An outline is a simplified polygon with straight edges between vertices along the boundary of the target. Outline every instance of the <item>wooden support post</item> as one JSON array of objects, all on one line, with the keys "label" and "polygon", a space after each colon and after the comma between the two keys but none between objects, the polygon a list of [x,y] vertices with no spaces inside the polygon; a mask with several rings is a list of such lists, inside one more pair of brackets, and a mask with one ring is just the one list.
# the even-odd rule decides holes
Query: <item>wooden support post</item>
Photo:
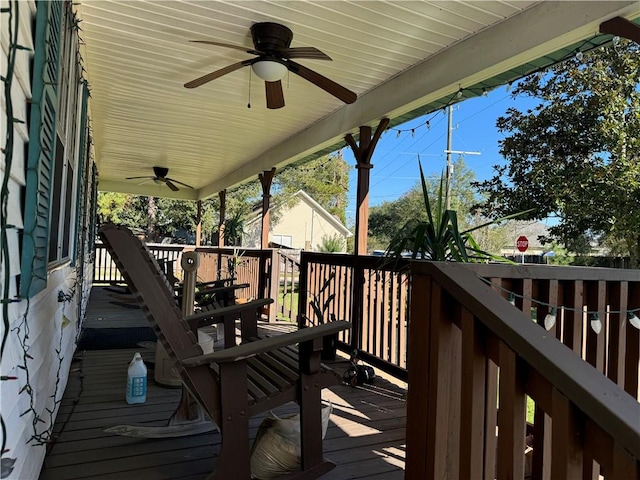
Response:
[{"label": "wooden support post", "polygon": [[225,238],[224,231],[225,233],[226,209],[226,190],[219,191],[219,201],[220,205],[219,210],[219,218],[218,241],[218,247],[225,247]]},{"label": "wooden support post", "polygon": [[196,225],[195,240],[195,244],[196,248],[200,247],[201,243],[201,235],[202,213],[202,204],[201,200],[197,200],[197,210]]},{"label": "wooden support post", "polygon": [[275,167],[269,171],[265,171],[258,176],[261,184],[263,193],[262,202],[262,226],[261,245],[261,249],[264,249],[268,247],[269,226],[270,214],[270,190],[273,178],[276,171]]},{"label": "wooden support post", "polygon": [[359,146],[350,133],[345,136],[345,140],[352,150],[356,160],[356,167],[358,171],[357,196],[356,226],[355,241],[355,255],[367,254],[368,212],[370,169],[373,168],[371,161],[372,156],[380,136],[387,127],[389,123],[389,118],[382,118],[372,138],[371,133],[371,126],[360,126],[359,142]]}]

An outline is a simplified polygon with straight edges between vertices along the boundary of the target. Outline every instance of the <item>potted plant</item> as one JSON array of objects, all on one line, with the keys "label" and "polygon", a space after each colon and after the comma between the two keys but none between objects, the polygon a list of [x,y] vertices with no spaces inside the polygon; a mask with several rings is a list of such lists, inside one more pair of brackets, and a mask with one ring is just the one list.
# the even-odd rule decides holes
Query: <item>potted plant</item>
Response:
[{"label": "potted plant", "polygon": [[387,259],[391,258],[396,260],[408,256],[412,259],[424,259],[438,261],[474,262],[487,260],[510,262],[503,257],[497,256],[482,250],[470,233],[476,230],[521,215],[526,212],[518,213],[488,222],[463,231],[459,230],[456,210],[447,209],[445,205],[446,201],[443,193],[445,181],[444,173],[441,177],[437,199],[435,205],[430,198],[421,164],[419,164],[423,197],[427,217],[426,221],[411,219],[399,230],[397,235],[392,239],[384,255]]}]

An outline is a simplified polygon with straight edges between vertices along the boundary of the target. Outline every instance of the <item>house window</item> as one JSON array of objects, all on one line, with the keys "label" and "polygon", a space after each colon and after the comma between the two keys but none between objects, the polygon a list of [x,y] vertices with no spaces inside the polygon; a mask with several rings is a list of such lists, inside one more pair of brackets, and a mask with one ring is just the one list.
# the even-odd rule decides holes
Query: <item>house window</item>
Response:
[{"label": "house window", "polygon": [[76,211],[81,200],[77,198],[80,159],[85,157],[79,153],[86,110],[83,106],[83,87],[80,83],[81,70],[78,66],[78,39],[73,18],[71,2],[52,1],[48,2],[37,2],[32,83],[32,99],[29,116],[29,139],[26,167],[26,183],[24,197],[24,224],[21,247],[21,263],[20,296],[31,297],[46,288],[49,268],[72,258],[76,225]]},{"label": "house window", "polygon": [[78,48],[77,39],[73,27],[70,10],[66,9],[62,30],[60,75],[58,85],[58,106],[56,147],[50,220],[49,251],[49,263],[56,264],[70,259],[70,247],[73,243],[75,232],[75,204],[77,183],[74,178],[79,156],[77,151],[79,130],[79,123],[82,93],[82,87],[79,82],[76,53]]},{"label": "house window", "polygon": [[272,242],[279,245],[287,247],[292,247],[293,243],[292,239],[293,240],[291,235],[273,235],[272,238]]}]

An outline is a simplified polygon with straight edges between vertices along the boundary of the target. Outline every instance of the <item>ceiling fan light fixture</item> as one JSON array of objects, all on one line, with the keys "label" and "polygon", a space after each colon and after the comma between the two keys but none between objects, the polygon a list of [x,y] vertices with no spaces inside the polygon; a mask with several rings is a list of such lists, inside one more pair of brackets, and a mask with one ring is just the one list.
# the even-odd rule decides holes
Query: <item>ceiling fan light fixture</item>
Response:
[{"label": "ceiling fan light fixture", "polygon": [[252,70],[261,79],[268,82],[275,82],[281,80],[286,74],[288,70],[286,66],[280,62],[273,60],[259,60],[252,64]]}]

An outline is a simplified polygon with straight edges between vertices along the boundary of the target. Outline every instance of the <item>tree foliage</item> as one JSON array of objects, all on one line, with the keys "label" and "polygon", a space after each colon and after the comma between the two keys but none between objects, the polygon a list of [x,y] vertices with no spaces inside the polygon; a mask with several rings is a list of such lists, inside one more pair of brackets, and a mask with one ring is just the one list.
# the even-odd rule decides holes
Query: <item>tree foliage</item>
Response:
[{"label": "tree foliage", "polygon": [[333,154],[326,155],[302,164],[293,164],[276,173],[274,180],[276,193],[283,199],[287,199],[299,190],[303,190],[330,213],[338,218],[344,224],[346,220],[346,212],[349,177],[349,166],[342,156],[341,151]]},{"label": "tree foliage", "polygon": [[526,218],[535,220],[557,215],[559,222],[550,228],[551,237],[572,250],[577,249],[577,244],[594,235],[602,236],[609,244],[624,245],[635,266],[640,257],[640,54],[639,45],[622,40],[619,45],[600,48],[584,55],[584,59],[573,58],[552,67],[541,75],[532,75],[524,79],[514,90],[514,94],[538,99],[540,104],[524,112],[512,107],[497,122],[497,128],[507,136],[500,142],[501,152],[508,164],[494,167],[495,177],[476,185],[488,196],[476,206],[483,213],[498,216],[533,209]]},{"label": "tree foliage", "polygon": [[[110,222],[124,225],[137,232],[146,235],[148,241],[160,241],[164,237],[174,237],[177,231],[194,232],[197,224],[197,203],[193,201],[141,196],[108,192],[101,192],[98,197],[98,223]],[[286,201],[294,193],[301,189],[310,195],[321,205],[344,222],[347,200],[349,168],[341,153],[324,156],[306,163],[289,166],[276,174],[272,188],[271,205]],[[228,190],[226,194],[226,220],[225,237],[227,245],[237,245],[241,241],[244,223],[260,204],[262,196],[262,188],[257,178]],[[201,224],[202,244],[217,244],[217,240],[220,212],[220,199],[216,196],[202,201]],[[272,222],[278,218],[272,213]]]},{"label": "tree foliage", "polygon": [[[417,182],[410,190],[396,200],[384,202],[370,209],[368,242],[371,249],[385,249],[397,233],[399,228],[409,221],[413,223],[412,227],[427,220],[427,213],[425,209],[424,196],[421,183]],[[476,179],[474,172],[467,167],[463,158],[459,157],[454,163],[453,173],[451,184],[451,210],[457,211],[457,220],[459,227],[463,230],[485,223],[487,219],[478,214],[473,215],[470,211],[472,206],[480,200],[471,185]],[[492,248],[487,248],[488,243],[492,246],[497,242],[491,241],[494,237],[493,233],[500,230],[499,226],[494,225],[482,228],[479,243],[482,248],[489,251],[497,251]],[[433,198],[438,198],[439,182],[436,178],[426,179],[426,187],[429,195]]]}]

